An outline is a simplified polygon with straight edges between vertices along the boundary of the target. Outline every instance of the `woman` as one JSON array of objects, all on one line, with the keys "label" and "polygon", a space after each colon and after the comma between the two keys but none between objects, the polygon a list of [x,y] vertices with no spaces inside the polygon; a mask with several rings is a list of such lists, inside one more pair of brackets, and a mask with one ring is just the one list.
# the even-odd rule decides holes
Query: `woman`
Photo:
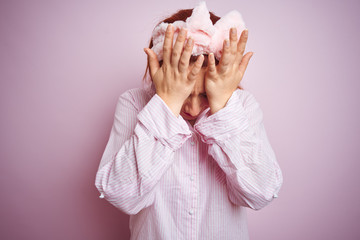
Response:
[{"label": "woman", "polygon": [[282,174],[264,128],[262,110],[253,95],[239,86],[253,52],[243,55],[248,36],[240,14],[236,11],[232,11],[222,18],[208,12],[205,3],[201,2],[196,8],[187,10],[181,10],[161,23],[154,29],[150,47],[144,49],[148,57],[148,64],[152,86],[150,90],[138,89],[129,90],[120,96],[116,109],[113,127],[97,173],[95,185],[103,197],[117,208],[130,215],[131,239],[249,239],[247,225],[246,208],[258,210],[269,204],[278,194],[283,181]]}]

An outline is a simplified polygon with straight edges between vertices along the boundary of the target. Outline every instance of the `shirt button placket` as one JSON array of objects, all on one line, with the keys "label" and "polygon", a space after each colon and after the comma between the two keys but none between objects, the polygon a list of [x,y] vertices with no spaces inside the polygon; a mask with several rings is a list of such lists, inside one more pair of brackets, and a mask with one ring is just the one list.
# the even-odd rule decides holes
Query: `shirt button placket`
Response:
[{"label": "shirt button placket", "polygon": [[190,143],[193,149],[195,158],[192,162],[191,165],[191,174],[189,178],[191,182],[192,202],[191,207],[188,212],[189,215],[191,219],[192,224],[191,233],[191,239],[195,239],[197,238],[196,234],[197,224],[197,220],[196,216],[197,216],[196,212],[198,199],[198,190],[197,181],[195,181],[198,173],[199,155],[199,151],[197,143],[197,138],[195,133],[193,133],[192,136]]},{"label": "shirt button placket", "polygon": [[193,133],[191,138],[190,141],[191,146],[195,146],[196,142],[196,138],[195,133]]},{"label": "shirt button placket", "polygon": [[194,209],[190,209],[189,211],[189,215],[193,215],[194,213]]},{"label": "shirt button placket", "polygon": [[194,175],[191,175],[190,177],[190,181],[194,181],[195,179]]}]

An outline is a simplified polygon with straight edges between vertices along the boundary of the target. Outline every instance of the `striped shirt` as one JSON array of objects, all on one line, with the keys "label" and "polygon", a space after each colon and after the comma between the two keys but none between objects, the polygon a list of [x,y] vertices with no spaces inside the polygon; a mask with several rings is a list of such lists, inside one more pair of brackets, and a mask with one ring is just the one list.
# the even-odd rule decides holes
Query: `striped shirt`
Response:
[{"label": "striped shirt", "polygon": [[186,240],[205,239],[239,239],[244,240],[249,239],[246,208],[258,210],[269,204],[278,194],[283,181],[282,173],[267,137],[263,122],[263,114],[258,103],[252,94],[245,90],[236,89],[224,108],[211,115],[209,108],[201,113],[193,126],[180,116],[176,117],[161,98],[153,90],[133,89],[122,94],[118,99],[112,129],[96,175],[95,185],[100,193],[100,198],[104,198],[118,209],[131,216],[129,224],[132,239],[182,239]]}]

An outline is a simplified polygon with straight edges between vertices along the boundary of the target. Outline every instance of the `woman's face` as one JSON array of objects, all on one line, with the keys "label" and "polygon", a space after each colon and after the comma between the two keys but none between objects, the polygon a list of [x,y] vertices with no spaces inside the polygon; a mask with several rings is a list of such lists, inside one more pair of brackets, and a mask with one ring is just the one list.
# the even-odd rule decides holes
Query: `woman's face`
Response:
[{"label": "woman's face", "polygon": [[[195,84],[191,94],[189,96],[184,102],[184,103],[180,112],[180,114],[184,119],[189,121],[191,125],[195,125],[194,124],[197,118],[200,114],[202,112],[207,108],[209,107],[209,105],[205,90],[205,85],[204,81],[205,79],[206,67],[203,67],[200,72],[197,76]],[[191,70],[192,64],[189,67],[189,71]]]}]

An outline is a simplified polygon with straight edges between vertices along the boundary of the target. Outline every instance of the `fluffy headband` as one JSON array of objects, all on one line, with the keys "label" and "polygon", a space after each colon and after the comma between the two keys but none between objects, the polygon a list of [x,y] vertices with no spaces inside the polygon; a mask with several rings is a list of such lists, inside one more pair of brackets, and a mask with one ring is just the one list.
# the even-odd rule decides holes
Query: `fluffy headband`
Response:
[{"label": "fluffy headband", "polygon": [[[235,27],[237,30],[238,40],[242,31],[246,29],[245,24],[240,13],[238,11],[234,10],[222,17],[213,25],[205,2],[200,2],[199,5],[194,8],[191,16],[186,19],[186,22],[182,21],[176,21],[173,23],[174,35],[174,42],[181,28],[187,28],[187,38],[191,37],[194,41],[194,45],[192,55],[197,56],[197,55],[213,53],[216,59],[220,60],[224,40],[229,38],[229,32],[230,28]],[[162,22],[153,30],[152,37],[153,45],[152,49],[156,54],[159,61],[163,59],[163,41],[164,43],[166,29],[169,24]]]}]

